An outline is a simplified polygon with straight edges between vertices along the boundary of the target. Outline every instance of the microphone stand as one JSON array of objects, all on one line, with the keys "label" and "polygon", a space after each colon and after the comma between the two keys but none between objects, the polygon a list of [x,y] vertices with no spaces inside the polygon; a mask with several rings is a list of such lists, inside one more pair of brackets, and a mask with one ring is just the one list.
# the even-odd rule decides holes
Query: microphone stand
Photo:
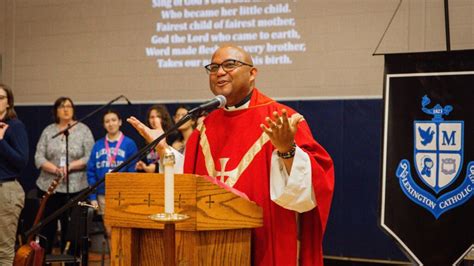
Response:
[{"label": "microphone stand", "polygon": [[[196,119],[203,111],[198,112],[188,113],[173,126],[147,145],[112,170],[110,171],[113,173],[118,172],[136,160],[144,158],[158,143],[185,123],[191,119]],[[85,200],[87,196],[96,190],[101,184],[105,182],[105,176],[95,184],[89,187],[71,199],[65,204],[50,215],[42,220],[30,229],[24,233],[26,237],[35,233],[47,224],[73,206],[80,204],[80,201]],[[88,265],[88,235],[83,238],[83,243],[81,255],[81,265],[86,266]],[[124,96],[120,96],[100,109],[102,109],[114,101]],[[83,234],[87,234],[86,229]],[[96,113],[97,111],[92,112]],[[78,124],[76,123],[72,125]]]},{"label": "microphone stand", "polygon": [[[70,129],[82,122],[91,117],[100,111],[109,106],[116,101],[122,98],[126,99],[127,102],[130,103],[124,95],[120,95],[106,104],[96,109],[84,117],[78,120],[72,124],[68,124],[68,125],[65,129],[60,131],[56,134],[52,136],[52,140],[53,139],[61,135],[65,135],[65,163],[66,189],[66,198],[69,202],[70,196],[69,173],[70,173],[69,166],[69,141]],[[70,223],[71,219],[71,209],[69,209],[67,216],[68,224]],[[87,249],[88,247],[87,242],[82,244],[83,249]],[[86,232],[87,227],[84,228],[85,234]],[[29,235],[27,231],[24,235]],[[84,209],[88,207],[83,207]],[[53,219],[57,217],[56,215]],[[44,225],[39,228],[42,228],[45,224]],[[87,265],[86,263],[82,265]]]}]

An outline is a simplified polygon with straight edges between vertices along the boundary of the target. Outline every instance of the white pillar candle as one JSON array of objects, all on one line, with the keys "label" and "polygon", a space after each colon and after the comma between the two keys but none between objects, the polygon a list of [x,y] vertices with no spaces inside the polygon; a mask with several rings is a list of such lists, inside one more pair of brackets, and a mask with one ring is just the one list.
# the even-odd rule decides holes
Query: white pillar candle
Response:
[{"label": "white pillar candle", "polygon": [[165,153],[163,160],[164,170],[164,203],[165,213],[174,213],[174,170],[175,158],[173,153],[169,150],[168,149]]},{"label": "white pillar candle", "polygon": [[165,196],[164,200],[165,204],[165,213],[174,213],[174,169],[173,165],[165,165],[165,170],[164,168],[165,176]]}]

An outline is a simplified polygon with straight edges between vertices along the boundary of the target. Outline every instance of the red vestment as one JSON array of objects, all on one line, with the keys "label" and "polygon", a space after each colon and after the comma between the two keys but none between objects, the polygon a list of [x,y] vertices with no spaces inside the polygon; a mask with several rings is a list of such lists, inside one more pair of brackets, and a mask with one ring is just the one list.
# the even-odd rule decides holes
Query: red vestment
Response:
[{"label": "red vestment", "polygon": [[[252,265],[296,265],[297,249],[297,222],[295,212],[284,208],[273,202],[270,197],[270,166],[272,153],[275,149],[259,125],[265,121],[265,117],[273,117],[272,112],[286,108],[289,116],[295,113],[293,109],[278,103],[254,89],[248,108],[235,111],[215,110],[204,120],[203,127],[195,131],[187,142],[184,167],[184,173],[193,173],[201,175],[221,176],[221,158],[229,158],[225,167],[224,182],[230,186],[244,193],[263,209],[263,227],[253,230],[252,237]],[[316,198],[317,206],[310,211],[300,214],[299,218],[300,228],[299,236],[300,242],[300,265],[323,265],[322,240],[329,213],[334,184],[334,170],[332,160],[324,148],[315,141],[305,120],[299,124],[295,139],[296,145],[309,155],[311,161],[312,183]]]}]

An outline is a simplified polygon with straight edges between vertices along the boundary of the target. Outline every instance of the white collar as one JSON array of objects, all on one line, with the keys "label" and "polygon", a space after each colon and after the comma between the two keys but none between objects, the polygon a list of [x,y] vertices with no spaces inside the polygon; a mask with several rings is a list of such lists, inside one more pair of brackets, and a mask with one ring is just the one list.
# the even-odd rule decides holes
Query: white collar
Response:
[{"label": "white collar", "polygon": [[230,106],[226,106],[225,109],[227,111],[236,111],[246,109],[249,107],[250,101],[250,100],[248,101],[242,105],[238,106],[240,107]]}]

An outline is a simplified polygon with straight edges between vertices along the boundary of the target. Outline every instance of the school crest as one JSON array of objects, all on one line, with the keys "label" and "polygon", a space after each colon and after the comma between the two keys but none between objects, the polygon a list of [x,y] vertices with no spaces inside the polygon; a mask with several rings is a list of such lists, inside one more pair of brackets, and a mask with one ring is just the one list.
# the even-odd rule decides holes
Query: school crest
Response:
[{"label": "school crest", "polygon": [[[474,179],[469,169],[474,168],[473,162],[468,163],[465,179],[459,186],[451,190],[450,192],[438,197],[441,191],[445,190],[458,178],[463,165],[463,155],[464,121],[450,121],[445,119],[454,108],[450,105],[442,106],[438,103],[432,108],[427,108],[431,101],[427,95],[422,98],[421,109],[424,113],[434,116],[431,120],[419,121],[421,120],[414,121],[414,153],[413,164],[416,175],[412,176],[410,169],[410,161],[406,159],[401,160],[397,169],[396,174],[400,181],[400,187],[408,198],[429,211],[437,218],[445,212],[462,204],[468,200],[472,196],[473,192]],[[419,178],[429,189],[429,191],[416,183],[414,178]]]},{"label": "school crest", "polygon": [[465,218],[471,216],[474,210],[474,201],[472,196],[474,192],[474,117],[472,111],[474,100],[474,51],[416,53],[385,55],[384,125],[381,193],[380,224],[382,228],[403,250],[416,265],[459,265],[468,252],[474,247],[474,232],[472,228],[472,220]]}]

